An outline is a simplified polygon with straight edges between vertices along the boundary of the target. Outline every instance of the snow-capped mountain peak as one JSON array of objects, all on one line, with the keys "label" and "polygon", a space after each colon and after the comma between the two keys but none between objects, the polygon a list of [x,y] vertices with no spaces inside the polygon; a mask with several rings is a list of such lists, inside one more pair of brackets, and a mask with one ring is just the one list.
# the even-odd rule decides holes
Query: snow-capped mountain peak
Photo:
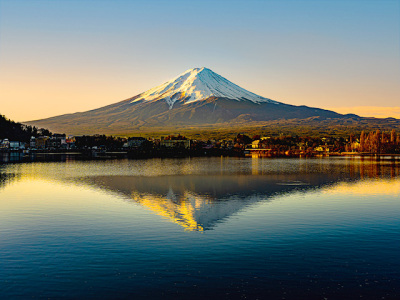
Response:
[{"label": "snow-capped mountain peak", "polygon": [[164,99],[168,104],[171,110],[176,101],[182,101],[186,104],[212,97],[220,97],[227,98],[239,101],[246,100],[256,103],[266,102],[279,104],[280,103],[270,99],[259,96],[242,88],[207,68],[203,67],[190,69],[163,84],[149,90],[141,94],[132,101],[133,102],[142,101],[140,100],[148,101]]}]

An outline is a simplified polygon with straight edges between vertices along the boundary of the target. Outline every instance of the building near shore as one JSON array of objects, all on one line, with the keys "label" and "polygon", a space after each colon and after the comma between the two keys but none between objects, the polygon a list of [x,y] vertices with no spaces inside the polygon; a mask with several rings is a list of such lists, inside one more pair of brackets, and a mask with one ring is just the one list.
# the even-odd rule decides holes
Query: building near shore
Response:
[{"label": "building near shore", "polygon": [[191,140],[182,140],[168,139],[164,139],[160,141],[160,145],[161,147],[172,148],[181,148],[190,149],[191,144]]},{"label": "building near shore", "polygon": [[138,148],[142,146],[147,140],[145,138],[141,137],[130,137],[124,145],[125,148]]}]

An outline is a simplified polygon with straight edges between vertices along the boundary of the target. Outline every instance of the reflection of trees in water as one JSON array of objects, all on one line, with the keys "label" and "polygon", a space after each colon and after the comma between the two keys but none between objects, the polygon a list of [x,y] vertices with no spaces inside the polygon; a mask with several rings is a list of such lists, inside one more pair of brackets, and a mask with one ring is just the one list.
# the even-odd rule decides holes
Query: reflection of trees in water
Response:
[{"label": "reflection of trees in water", "polygon": [[[0,173],[0,189],[5,187],[12,182],[21,177],[16,175],[17,174],[10,173]],[[0,171],[1,172],[1,168]]]},{"label": "reflection of trees in water", "polygon": [[[282,174],[301,174],[301,176],[316,173],[326,176],[330,174],[339,178],[357,179],[370,178],[394,178],[400,176],[400,157],[392,156],[387,156],[378,157],[345,157],[323,158],[319,159],[315,158],[295,159],[287,158],[286,161],[294,162],[293,164],[287,163],[282,159],[260,158],[254,157],[251,161],[251,172],[253,175]],[[269,168],[274,164],[278,164],[278,167]]]},{"label": "reflection of trees in water", "polygon": [[366,157],[359,158],[355,158],[351,160],[348,165],[349,171],[351,177],[358,177],[358,175],[361,179],[372,178],[394,178],[399,177],[400,173],[400,166],[398,161],[387,159],[378,159]]}]

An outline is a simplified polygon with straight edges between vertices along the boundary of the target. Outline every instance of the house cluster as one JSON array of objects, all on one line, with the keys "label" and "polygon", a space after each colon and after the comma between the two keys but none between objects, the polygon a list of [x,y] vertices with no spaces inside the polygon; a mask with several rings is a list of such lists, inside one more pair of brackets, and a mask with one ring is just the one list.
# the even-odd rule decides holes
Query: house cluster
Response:
[{"label": "house cluster", "polygon": [[16,141],[9,141],[9,139],[5,138],[7,139],[0,140],[0,150],[25,150],[26,148],[26,144],[22,142]]},{"label": "house cluster", "polygon": [[131,137],[126,140],[127,141],[123,144],[123,148],[139,148],[143,146],[147,141],[148,140],[142,137]]},{"label": "house cluster", "polygon": [[215,150],[228,150],[243,151],[246,149],[268,151],[272,154],[280,153],[288,151],[316,151],[322,153],[329,153],[336,149],[334,144],[328,144],[329,141],[325,139],[318,139],[309,140],[301,139],[295,140],[291,137],[256,137],[251,138],[243,134],[239,134],[232,140],[212,140],[202,141],[189,139],[180,135],[170,135],[159,139],[139,137],[120,138],[102,135],[84,136],[67,136],[63,134],[55,134],[48,136],[31,137],[29,143],[9,141],[6,139],[0,142],[0,149],[17,150],[67,150],[71,149],[80,150],[86,149],[99,150],[133,150],[137,149],[144,150],[155,149],[159,151],[171,149],[175,149],[211,152]]},{"label": "house cluster", "polygon": [[169,135],[158,139],[139,137],[133,137],[125,138],[101,135],[83,136],[67,136],[63,134],[55,134],[48,136],[31,137],[30,141],[26,143],[7,139],[0,140],[0,151],[45,150],[92,150],[125,151],[145,153],[170,153],[176,150],[183,153],[189,150],[194,153],[203,154],[219,154],[223,155],[229,152],[241,153],[266,154],[272,156],[287,156],[328,154],[348,152],[383,153],[400,153],[400,135],[393,130],[387,133],[378,131],[367,133],[363,132],[358,136],[352,135],[348,138],[338,137],[279,136],[255,136],[251,138],[244,134],[238,134],[233,140],[211,140],[205,141],[189,139],[180,135]]},{"label": "house cluster", "polygon": [[22,150],[45,150],[68,149],[74,149],[75,145],[75,137],[67,137],[62,134],[55,134],[51,136],[42,136],[36,137],[32,136],[28,142],[14,141],[10,141],[7,139],[0,140],[0,149],[3,150],[17,151]]},{"label": "house cluster", "polygon": [[129,137],[123,145],[123,148],[128,149],[133,149],[137,148],[150,147],[158,149],[202,149],[209,150],[215,148],[233,148],[233,141],[219,140],[200,141],[196,140],[188,139],[186,137],[179,135],[175,136],[171,135],[166,137],[162,137],[159,139],[149,138],[151,139],[146,139],[142,137]]},{"label": "house cluster", "polygon": [[262,153],[284,155],[311,155],[339,153],[351,153],[390,154],[396,154],[400,153],[400,136],[394,129],[389,132],[382,132],[378,130],[365,133],[363,130],[359,136],[351,134],[347,139],[340,137],[294,137],[290,136],[272,137],[261,137],[253,139],[252,143],[248,147],[249,153]]},{"label": "house cluster", "polygon": [[53,150],[58,149],[73,149],[75,142],[75,141],[74,137],[68,137],[68,139],[65,135],[61,134],[55,134],[50,137],[48,136],[31,137],[29,144],[31,150],[32,149],[38,149],[36,150],[43,149]]},{"label": "house cluster", "polygon": [[248,153],[266,154],[273,156],[287,156],[310,155],[328,155],[332,153],[342,152],[344,150],[346,142],[343,138],[306,138],[287,136],[288,137],[283,136],[279,137],[262,137],[254,139],[251,144],[248,145],[247,149]]}]

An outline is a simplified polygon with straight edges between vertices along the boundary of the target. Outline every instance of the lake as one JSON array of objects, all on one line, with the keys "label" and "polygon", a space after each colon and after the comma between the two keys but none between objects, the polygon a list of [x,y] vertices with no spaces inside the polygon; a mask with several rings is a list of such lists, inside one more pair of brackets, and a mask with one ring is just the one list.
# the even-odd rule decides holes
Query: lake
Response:
[{"label": "lake", "polygon": [[0,299],[50,298],[119,299],[341,299],[400,299],[400,162],[395,160],[348,157],[301,159],[225,158],[207,158],[90,161],[38,162],[0,165]]}]

